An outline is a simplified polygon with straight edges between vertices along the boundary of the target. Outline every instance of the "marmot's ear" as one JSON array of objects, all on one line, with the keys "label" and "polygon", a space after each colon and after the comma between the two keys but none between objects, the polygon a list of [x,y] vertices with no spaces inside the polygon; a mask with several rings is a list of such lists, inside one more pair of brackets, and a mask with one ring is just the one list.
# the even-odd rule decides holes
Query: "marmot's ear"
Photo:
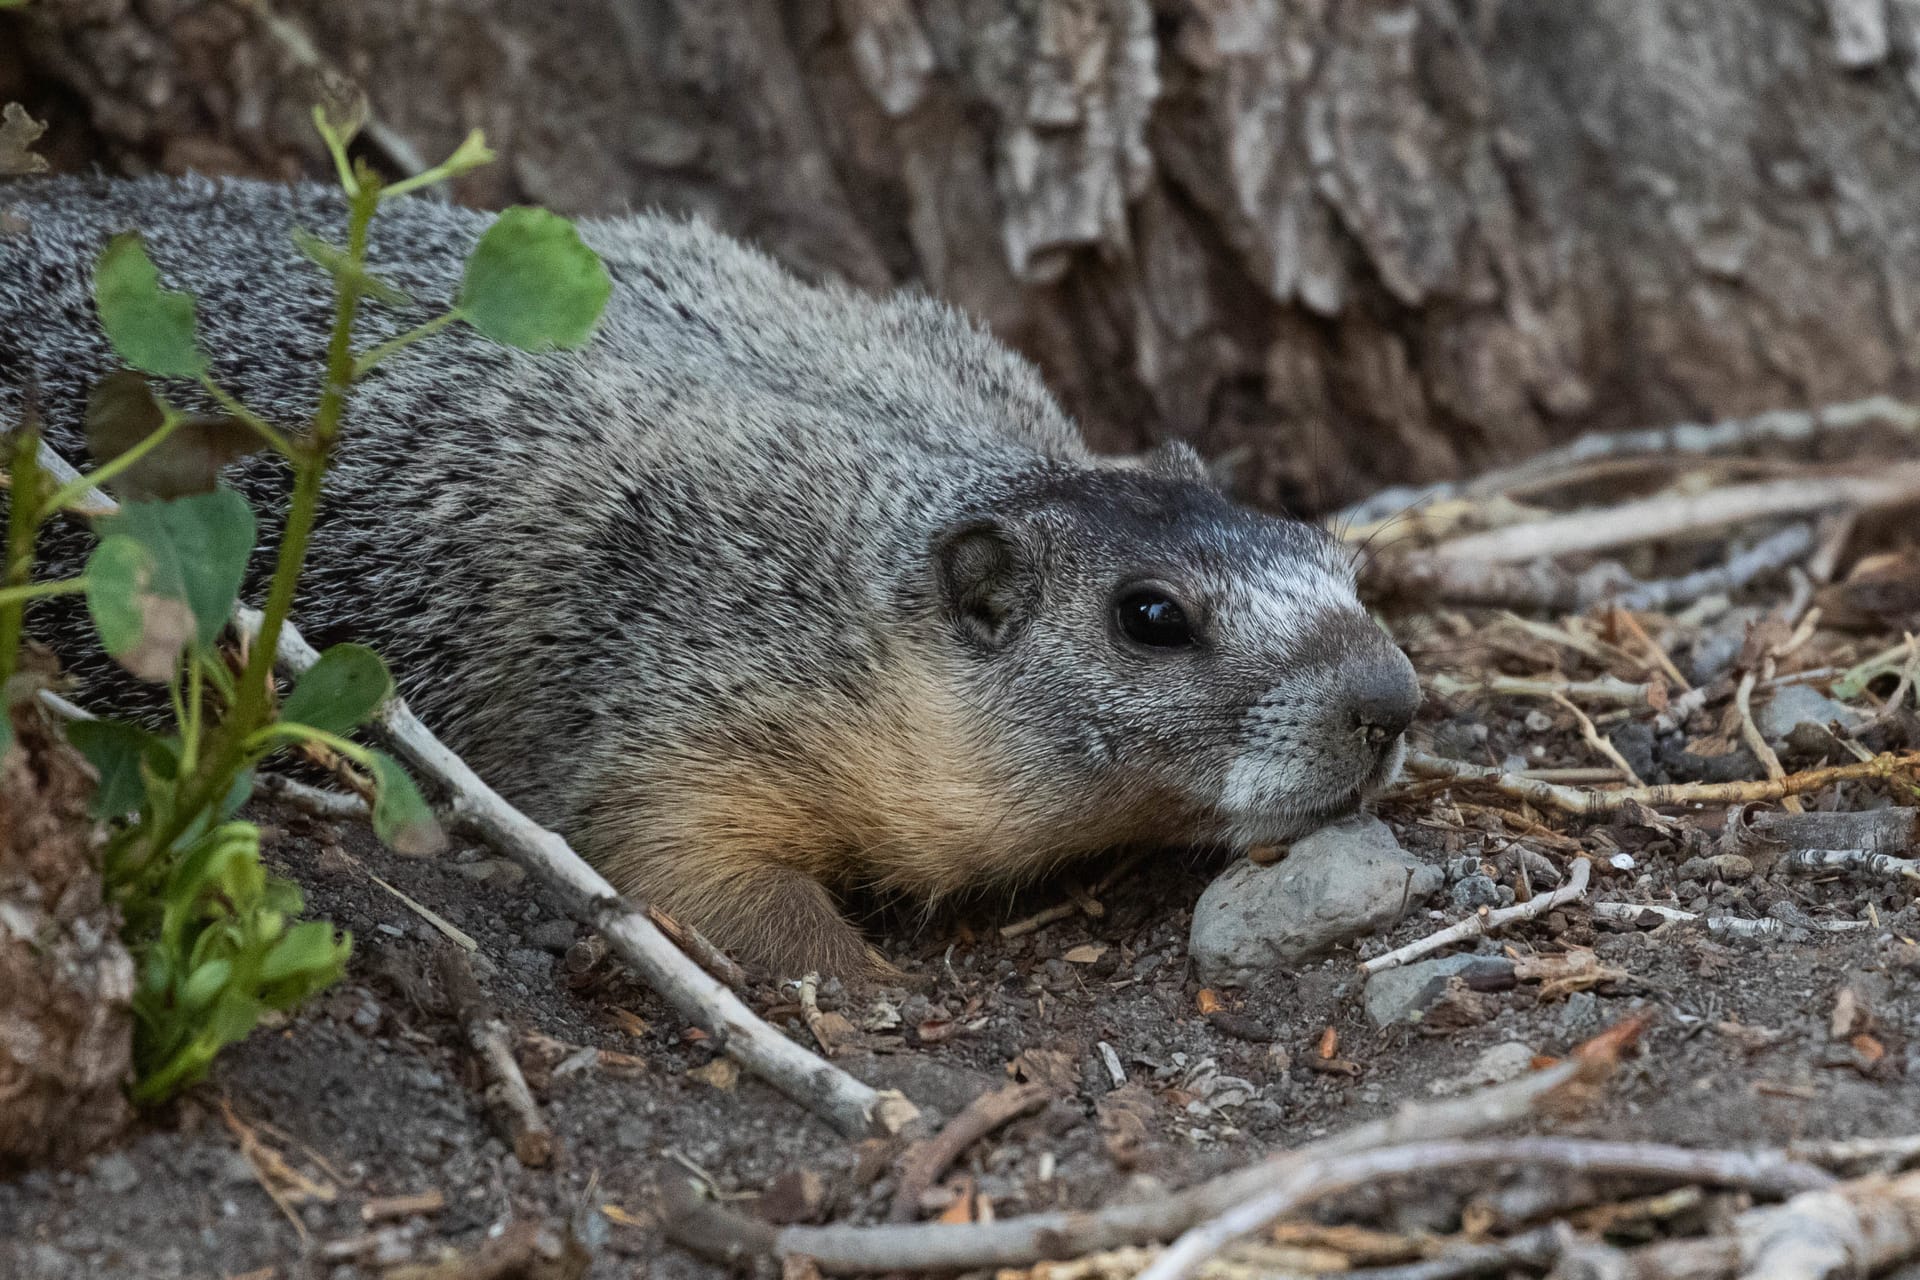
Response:
[{"label": "marmot's ear", "polygon": [[944,605],[958,631],[984,649],[999,649],[1011,641],[1030,618],[1037,600],[1038,553],[1030,538],[1008,521],[989,517],[965,521],[946,528],[936,539],[934,549],[935,569]]},{"label": "marmot's ear", "polygon": [[1212,488],[1217,488],[1217,483],[1199,454],[1186,441],[1171,439],[1160,444],[1140,457],[1141,465],[1150,473],[1170,480],[1194,482]]}]

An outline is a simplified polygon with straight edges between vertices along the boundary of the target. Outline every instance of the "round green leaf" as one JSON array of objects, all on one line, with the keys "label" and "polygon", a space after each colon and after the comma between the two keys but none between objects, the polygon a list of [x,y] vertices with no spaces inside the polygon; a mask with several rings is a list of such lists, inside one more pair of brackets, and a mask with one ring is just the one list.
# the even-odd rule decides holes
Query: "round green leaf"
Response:
[{"label": "round green leaf", "polygon": [[176,592],[154,591],[155,558],[147,548],[128,536],[111,536],[100,543],[90,558],[85,582],[89,611],[107,653],[138,678],[162,683],[172,676],[180,652],[195,639],[197,627],[189,604]]},{"label": "round green leaf", "polygon": [[372,763],[378,789],[371,820],[381,841],[399,852],[418,855],[436,854],[445,847],[445,836],[410,776],[397,762],[382,752],[372,752]]},{"label": "round green leaf", "polygon": [[68,740],[90,763],[100,778],[89,810],[95,818],[113,818],[139,809],[147,793],[140,766],[150,750],[165,750],[159,740],[146,731],[129,724],[99,720],[75,720],[67,726]]},{"label": "round green leaf", "polygon": [[255,541],[256,526],[252,511],[238,492],[223,488],[207,493],[166,501],[124,503],[117,513],[96,522],[103,538],[126,537],[146,550],[152,561],[145,590],[153,596],[182,603],[190,610],[196,640],[210,646],[221,633],[237,597]]},{"label": "round green leaf", "polygon": [[498,342],[534,352],[580,346],[589,339],[611,294],[611,281],[603,261],[581,239],[572,222],[539,208],[517,207],[504,211],[482,236],[469,258],[456,310],[478,330]]},{"label": "round green leaf", "polygon": [[281,707],[281,719],[343,736],[365,722],[392,691],[393,682],[384,663],[373,650],[354,644],[338,644],[323,652],[313,667],[303,674]]},{"label": "round green leaf", "polygon": [[194,299],[187,293],[164,289],[138,232],[127,232],[113,238],[97,260],[94,282],[94,300],[105,333],[121,358],[137,369],[163,377],[198,378],[208,369],[207,359],[197,344]]},{"label": "round green leaf", "polygon": [[326,981],[346,957],[347,948],[335,941],[333,925],[325,921],[306,921],[294,926],[276,942],[262,964],[258,978],[264,986],[298,976]]},{"label": "round green leaf", "polygon": [[180,989],[180,1001],[185,1010],[196,1011],[206,1008],[228,983],[233,975],[233,964],[225,958],[215,958],[207,961],[194,970]]}]

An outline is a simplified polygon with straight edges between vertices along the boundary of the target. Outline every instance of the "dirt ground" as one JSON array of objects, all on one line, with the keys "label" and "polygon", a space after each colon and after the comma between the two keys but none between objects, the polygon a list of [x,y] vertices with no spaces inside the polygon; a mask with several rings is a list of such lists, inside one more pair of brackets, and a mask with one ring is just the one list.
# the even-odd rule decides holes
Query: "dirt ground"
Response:
[{"label": "dirt ground", "polygon": [[[820,1005],[846,1017],[836,1058],[864,1080],[900,1088],[939,1119],[1014,1075],[1054,1085],[1058,1100],[971,1148],[922,1212],[996,1216],[1149,1195],[1387,1111],[1565,1051],[1628,1014],[1651,1014],[1641,1050],[1595,1108],[1564,1131],[1725,1146],[1886,1134],[1920,1112],[1911,1029],[1920,1017],[1920,929],[1908,884],[1881,880],[1702,880],[1701,840],[1618,821],[1562,825],[1596,854],[1594,900],[1650,901],[1759,918],[1784,896],[1815,917],[1879,922],[1861,932],[1721,942],[1694,926],[1600,927],[1577,905],[1477,945],[1488,954],[1553,954],[1586,945],[1616,977],[1561,997],[1537,981],[1460,995],[1419,1027],[1370,1024],[1352,947],[1245,992],[1204,992],[1189,972],[1185,939],[1193,905],[1217,864],[1182,854],[1148,857],[1099,897],[1104,915],[1079,914],[1010,940],[998,928],[1066,898],[1061,880],[927,922],[885,914],[875,923],[888,954],[931,989],[850,994],[829,983]],[[384,851],[363,828],[268,808],[273,861],[307,888],[311,910],[352,929],[357,944],[348,978],[298,1016],[227,1052],[209,1081],[82,1170],[34,1172],[0,1184],[0,1275],[11,1277],[362,1276],[475,1248],[513,1223],[573,1224],[596,1277],[720,1275],[664,1242],[653,1213],[661,1178],[691,1178],[777,1220],[884,1219],[893,1191],[889,1149],[846,1141],[759,1082],[734,1074],[678,1016],[611,968],[511,865],[476,847],[415,861]],[[508,1024],[561,1148],[551,1168],[522,1168],[487,1112],[479,1074],[431,975],[448,939],[408,898],[472,937],[474,967]],[[1476,868],[1512,880],[1514,842],[1441,795],[1389,800],[1381,811],[1410,850],[1459,874]],[[1423,739],[1489,724],[1496,743],[1524,749],[1526,704],[1428,707]],[[1373,955],[1466,914],[1444,893],[1358,953]],[[749,1002],[811,1046],[790,996],[763,985]],[[1887,795],[1876,782],[1837,788],[1824,801],[1864,807]],[[1563,868],[1572,845],[1525,841]],[[1857,1010],[1836,1039],[1836,1001]],[[1125,1075],[1117,1088],[1104,1045]]]}]

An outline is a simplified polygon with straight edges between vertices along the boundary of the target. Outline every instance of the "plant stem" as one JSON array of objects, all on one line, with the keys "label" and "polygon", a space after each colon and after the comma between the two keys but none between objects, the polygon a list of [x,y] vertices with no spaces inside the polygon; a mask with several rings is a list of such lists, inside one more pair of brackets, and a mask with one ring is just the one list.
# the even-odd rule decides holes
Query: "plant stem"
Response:
[{"label": "plant stem", "polygon": [[324,746],[367,769],[372,767],[373,753],[367,748],[346,738],[310,726],[289,722],[266,725],[249,737],[247,743],[250,754],[267,750],[278,742],[313,742]]},{"label": "plant stem", "polygon": [[39,488],[38,432],[29,427],[0,438],[0,444],[11,447],[8,469],[10,495],[4,563],[0,565],[0,588],[8,588],[0,591],[0,719],[11,712],[4,692],[15,671],[24,632],[25,598],[8,598],[11,593],[26,587],[30,578],[39,503],[35,499]]},{"label": "plant stem", "polygon": [[449,311],[372,348],[358,357],[354,365],[353,377],[357,380],[379,363],[396,352],[440,330],[458,318],[458,312]]},{"label": "plant stem", "polygon": [[298,445],[251,410],[207,375],[202,375],[201,384],[210,396],[226,411],[261,436],[269,445],[286,458],[297,465],[300,455]]},{"label": "plant stem", "polygon": [[34,583],[0,587],[0,607],[22,605],[36,599],[83,592],[87,586],[87,580],[83,577],[53,582]]},{"label": "plant stem", "polygon": [[[353,275],[344,275],[337,279],[338,296],[335,320],[329,342],[327,373],[309,444],[296,456],[294,489],[258,634],[240,681],[234,723],[240,739],[265,722],[268,692],[279,636],[291,610],[295,590],[317,516],[322,480],[338,435],[354,371],[352,333],[362,293]],[[369,227],[379,202],[378,191],[369,183],[358,184],[350,203],[347,254],[354,267],[365,265]]]},{"label": "plant stem", "polygon": [[[279,636],[288,618],[316,519],[324,474],[338,436],[354,371],[352,336],[362,291],[349,272],[336,276],[336,313],[329,340],[326,377],[308,441],[288,442],[295,480],[259,630],[239,677],[229,711],[206,737],[199,767],[181,793],[181,801],[165,827],[154,832],[145,849],[148,858],[172,846],[208,808],[221,803],[239,772],[248,766],[253,750],[250,737],[270,720],[271,682]],[[379,205],[378,183],[370,178],[350,187],[348,257],[356,267],[365,264],[370,223]]]}]

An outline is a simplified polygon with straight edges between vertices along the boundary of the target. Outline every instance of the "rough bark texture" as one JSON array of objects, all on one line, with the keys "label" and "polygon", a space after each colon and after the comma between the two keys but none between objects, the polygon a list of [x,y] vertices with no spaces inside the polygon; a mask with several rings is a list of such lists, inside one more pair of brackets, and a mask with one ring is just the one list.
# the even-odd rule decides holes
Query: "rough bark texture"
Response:
[{"label": "rough bark texture", "polygon": [[1319,507],[1391,480],[1442,478],[1573,432],[1846,397],[1905,383],[1920,317],[1920,0],[1620,0],[1606,4],[1324,0],[300,0],[39,0],[0,24],[0,87],[53,117],[56,162],[101,156],[124,167],[319,174],[298,67],[319,58],[368,88],[378,124],[371,152],[400,166],[446,153],[468,127],[483,126],[506,162],[466,180],[458,197],[485,204],[530,199],[573,213],[651,205],[700,213],[807,270],[877,287],[916,281],[976,312],[1035,357],[1102,446],[1125,448],[1176,435],[1229,462],[1246,497]]},{"label": "rough bark texture", "polygon": [[48,1161],[73,1162],[113,1138],[132,1116],[124,1091],[131,1075],[133,963],[118,939],[118,914],[102,901],[93,823],[85,812],[94,787],[92,774],[41,713],[23,709],[17,713],[18,742],[0,760],[0,1170]]}]

